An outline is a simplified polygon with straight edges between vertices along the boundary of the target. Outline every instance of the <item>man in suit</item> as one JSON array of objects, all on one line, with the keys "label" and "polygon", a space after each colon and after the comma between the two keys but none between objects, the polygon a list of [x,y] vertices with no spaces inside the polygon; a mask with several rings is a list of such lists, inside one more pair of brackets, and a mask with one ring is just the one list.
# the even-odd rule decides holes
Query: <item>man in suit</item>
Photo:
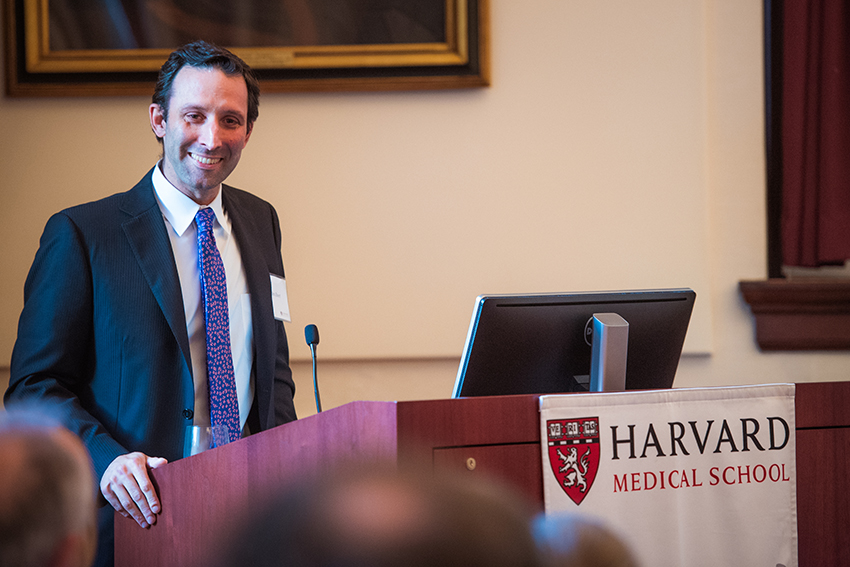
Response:
[{"label": "man in suit", "polygon": [[[284,279],[279,222],[273,206],[255,196],[222,184],[238,163],[258,115],[259,84],[248,66],[229,51],[199,41],[176,50],[163,65],[149,110],[151,128],[164,147],[161,161],[130,191],[62,211],[49,219],[25,287],[25,300],[12,359],[10,385],[5,397],[7,404],[37,398],[81,438],[91,454],[102,497],[113,506],[100,509],[98,565],[110,565],[113,559],[112,508],[147,529],[154,523],[161,507],[148,471],[184,456],[184,435],[189,426],[216,425],[218,403],[210,393],[222,383],[231,388],[231,438],[267,429],[295,419],[289,352],[278,299],[273,299],[272,287]],[[206,330],[218,324],[206,321],[203,273],[200,215],[211,208],[214,244],[226,282],[225,312],[214,320],[229,325],[229,343],[225,356],[232,368],[223,383],[218,376],[219,362],[211,363],[208,381]]]}]

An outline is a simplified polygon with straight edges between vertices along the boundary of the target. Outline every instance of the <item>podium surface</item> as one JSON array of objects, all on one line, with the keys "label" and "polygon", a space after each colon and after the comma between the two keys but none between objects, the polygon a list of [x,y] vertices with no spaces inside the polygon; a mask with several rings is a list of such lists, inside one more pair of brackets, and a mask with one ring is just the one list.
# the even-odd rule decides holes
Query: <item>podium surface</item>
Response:
[{"label": "podium surface", "polygon": [[[271,496],[300,477],[312,474],[345,474],[344,466],[353,461],[393,462],[399,467],[430,467],[434,470],[455,470],[462,474],[495,478],[513,487],[537,509],[543,511],[543,498],[538,395],[509,396],[402,402],[354,402],[248,437],[237,442],[181,460],[151,472],[160,495],[163,511],[154,527],[146,530],[115,514],[116,566],[209,565],[227,534],[235,534],[250,515],[261,508]],[[850,492],[847,488],[846,470],[850,470],[850,382],[798,383],[796,390],[797,501],[800,566],[850,565]]]}]

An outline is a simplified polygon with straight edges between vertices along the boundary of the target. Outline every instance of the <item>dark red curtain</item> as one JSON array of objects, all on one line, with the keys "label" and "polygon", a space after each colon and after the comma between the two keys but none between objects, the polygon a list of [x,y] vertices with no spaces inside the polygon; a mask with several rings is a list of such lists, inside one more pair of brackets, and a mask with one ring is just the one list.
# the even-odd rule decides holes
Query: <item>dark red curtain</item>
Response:
[{"label": "dark red curtain", "polygon": [[850,20],[850,9],[847,0],[792,0],[783,2],[782,135],[782,239],[783,261],[785,265],[810,267],[841,264],[850,257]]}]

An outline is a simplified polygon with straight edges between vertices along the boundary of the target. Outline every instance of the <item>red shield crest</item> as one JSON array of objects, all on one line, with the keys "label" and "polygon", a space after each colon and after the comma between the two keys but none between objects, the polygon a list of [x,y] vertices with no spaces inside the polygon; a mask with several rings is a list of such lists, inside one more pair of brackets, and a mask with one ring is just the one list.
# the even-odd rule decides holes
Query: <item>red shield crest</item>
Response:
[{"label": "red shield crest", "polygon": [[592,486],[597,474],[600,457],[599,432],[598,417],[547,420],[548,449],[550,466],[562,489],[576,505],[580,505]]}]

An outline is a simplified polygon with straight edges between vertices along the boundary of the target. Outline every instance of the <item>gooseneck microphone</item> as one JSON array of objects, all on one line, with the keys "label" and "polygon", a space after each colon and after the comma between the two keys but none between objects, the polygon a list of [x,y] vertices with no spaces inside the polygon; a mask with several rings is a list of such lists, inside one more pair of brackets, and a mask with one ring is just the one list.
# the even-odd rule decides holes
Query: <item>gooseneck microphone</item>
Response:
[{"label": "gooseneck microphone", "polygon": [[319,392],[317,378],[317,364],[316,347],[319,342],[319,335],[317,326],[313,324],[305,326],[305,335],[306,341],[310,348],[311,352],[312,360],[313,380],[317,412],[320,413],[322,412]]}]

